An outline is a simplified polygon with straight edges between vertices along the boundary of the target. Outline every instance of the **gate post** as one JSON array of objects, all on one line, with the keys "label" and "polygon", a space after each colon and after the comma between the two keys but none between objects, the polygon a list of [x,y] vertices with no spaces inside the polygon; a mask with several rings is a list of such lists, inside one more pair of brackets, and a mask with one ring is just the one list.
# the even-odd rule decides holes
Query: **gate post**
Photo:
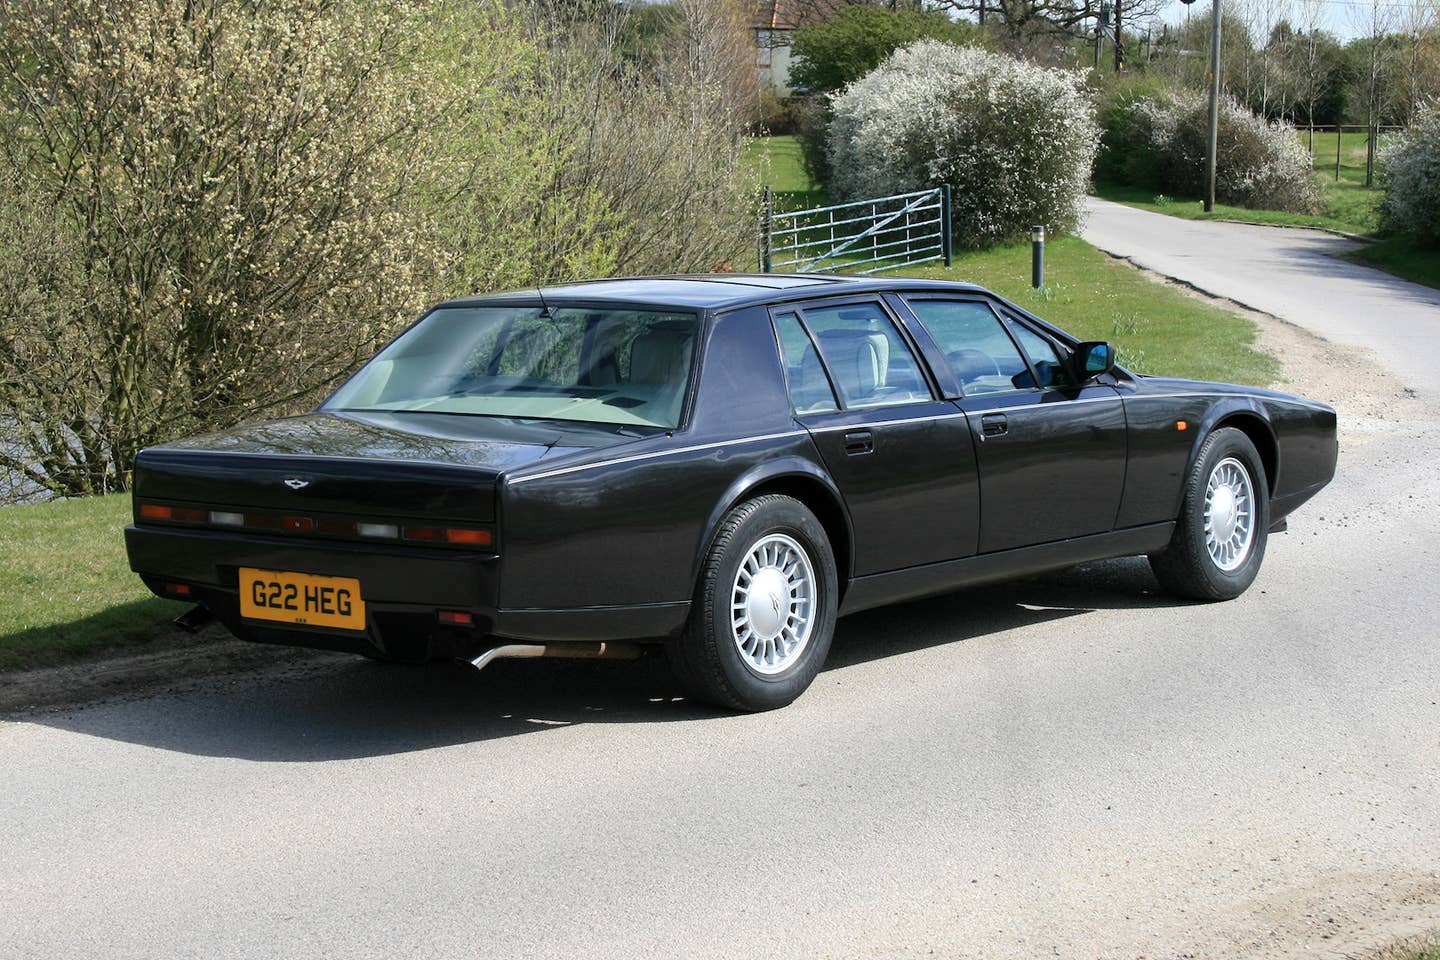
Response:
[{"label": "gate post", "polygon": [[941,194],[942,248],[944,265],[948,267],[953,265],[952,254],[951,196],[951,186],[943,183],[940,188]]},{"label": "gate post", "polygon": [[771,189],[768,185],[764,187],[760,214],[758,250],[759,270],[763,273],[771,273],[772,265],[772,239],[773,195]]}]

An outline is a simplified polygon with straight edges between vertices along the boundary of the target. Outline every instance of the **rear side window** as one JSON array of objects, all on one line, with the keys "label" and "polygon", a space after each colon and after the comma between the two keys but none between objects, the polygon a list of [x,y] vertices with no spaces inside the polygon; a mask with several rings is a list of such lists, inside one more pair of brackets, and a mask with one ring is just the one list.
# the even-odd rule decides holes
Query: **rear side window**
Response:
[{"label": "rear side window", "polygon": [[847,408],[875,407],[932,399],[914,355],[886,313],[875,302],[810,308],[803,311],[805,320],[818,341],[818,347]]},{"label": "rear side window", "polygon": [[916,299],[907,301],[945,354],[966,395],[971,396],[1008,391],[1032,386],[1032,377],[1028,366],[997,315],[984,302],[971,300]]},{"label": "rear side window", "polygon": [[838,407],[832,388],[820,361],[816,348],[795,314],[787,312],[775,315],[773,321],[781,351],[791,403],[796,413],[810,413],[836,411]]}]

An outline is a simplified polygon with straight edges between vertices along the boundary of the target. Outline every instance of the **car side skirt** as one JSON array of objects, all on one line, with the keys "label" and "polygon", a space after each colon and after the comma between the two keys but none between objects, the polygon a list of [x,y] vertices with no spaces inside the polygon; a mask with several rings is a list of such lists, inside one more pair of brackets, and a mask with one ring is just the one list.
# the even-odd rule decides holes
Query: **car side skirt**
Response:
[{"label": "car side skirt", "polygon": [[1172,520],[1110,532],[986,554],[856,578],[851,581],[839,611],[841,616],[893,603],[941,594],[960,588],[1030,575],[1093,560],[1150,553],[1164,548],[1170,541],[1175,525]]}]

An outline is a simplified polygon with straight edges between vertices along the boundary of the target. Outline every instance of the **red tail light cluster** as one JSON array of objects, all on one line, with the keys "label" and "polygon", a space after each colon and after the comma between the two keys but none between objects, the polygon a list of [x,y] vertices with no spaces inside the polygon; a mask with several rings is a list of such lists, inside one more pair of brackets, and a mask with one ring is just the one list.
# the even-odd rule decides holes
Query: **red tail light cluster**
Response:
[{"label": "red tail light cluster", "polygon": [[306,534],[367,540],[397,540],[485,548],[494,546],[493,530],[485,527],[445,527],[412,525],[396,522],[356,520],[258,512],[209,509],[148,502],[139,504],[139,519],[232,529],[239,529],[292,534]]}]

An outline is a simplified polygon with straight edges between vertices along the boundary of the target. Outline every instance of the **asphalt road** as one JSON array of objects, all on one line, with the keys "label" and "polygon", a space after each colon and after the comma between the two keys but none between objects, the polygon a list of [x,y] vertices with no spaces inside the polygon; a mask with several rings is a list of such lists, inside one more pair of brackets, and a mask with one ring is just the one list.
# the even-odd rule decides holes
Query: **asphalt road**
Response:
[{"label": "asphalt road", "polygon": [[1137,264],[1301,326],[1333,342],[1367,348],[1408,385],[1440,398],[1440,292],[1337,257],[1362,244],[1320,231],[1177,219],[1090,197],[1083,238],[1102,249],[1130,259]]},{"label": "asphalt road", "polygon": [[1339,480],[1274,539],[1256,586],[1233,603],[1188,606],[1159,595],[1143,561],[1111,562],[841,620],[831,666],[792,708],[759,716],[725,716],[678,701],[661,665],[503,663],[478,676],[455,667],[395,668],[331,657],[187,685],[152,697],[0,723],[0,955],[6,958],[157,957],[913,957],[1240,958],[1331,955],[1440,919],[1440,597],[1434,579],[1440,536],[1433,419],[1347,419]]}]

